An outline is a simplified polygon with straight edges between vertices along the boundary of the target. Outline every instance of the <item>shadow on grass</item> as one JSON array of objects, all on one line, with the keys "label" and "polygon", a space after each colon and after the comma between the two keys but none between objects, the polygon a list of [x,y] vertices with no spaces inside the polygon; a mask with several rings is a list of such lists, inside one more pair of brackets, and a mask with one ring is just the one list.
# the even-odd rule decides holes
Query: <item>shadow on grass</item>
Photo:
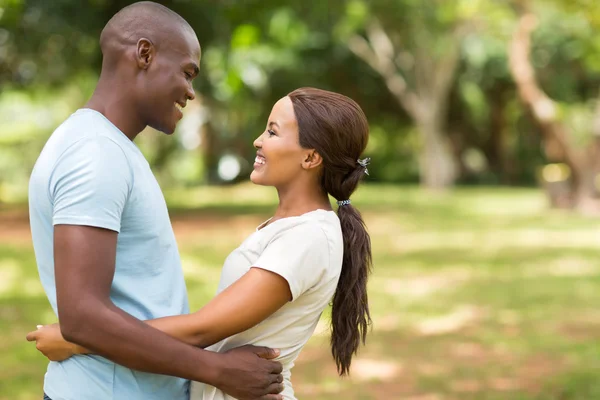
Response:
[{"label": "shadow on grass", "polygon": [[[359,356],[355,357],[350,378],[339,378],[327,347],[327,337],[321,336],[312,339],[307,349],[301,355],[293,371],[292,380],[297,388],[298,397],[319,400],[337,398],[350,399],[464,399],[468,400],[495,399],[548,400],[552,399],[579,400],[596,399],[600,384],[590,368],[599,366],[598,359],[592,364],[569,365],[569,354],[553,351],[530,351],[526,349],[508,349],[498,345],[502,340],[501,336],[496,343],[486,343],[478,327],[472,327],[452,334],[432,336],[419,336],[407,331],[385,332],[372,332],[368,338],[368,346],[360,351]],[[595,356],[594,345],[591,340],[580,352],[588,357]]]},{"label": "shadow on grass", "polygon": [[[352,199],[369,224],[376,253],[369,294],[376,328],[354,364],[352,379],[338,379],[325,336],[314,336],[292,372],[298,398],[316,399],[492,400],[507,399],[536,400],[594,400],[598,395],[600,316],[595,310],[600,302],[600,255],[596,244],[598,220],[545,210],[544,200],[536,190],[461,188],[445,195],[433,195],[414,187],[364,185]],[[271,216],[277,201],[271,189],[244,185],[230,188],[200,188],[167,196],[181,252],[192,310],[201,306],[213,296],[224,258],[260,220]],[[14,241],[15,231],[8,227],[0,249],[0,399],[39,399],[46,362],[23,337],[35,324],[53,322],[52,312],[39,283],[33,252],[25,228],[22,241]],[[25,207],[0,212],[12,226],[27,224]],[[435,330],[448,321],[462,318],[462,322]],[[474,317],[465,316],[465,306]]]},{"label": "shadow on grass", "polygon": [[[413,266],[417,269],[432,270],[443,269],[447,266],[462,266],[471,270],[476,274],[485,270],[497,270],[500,275],[505,272],[511,275],[521,272],[525,274],[531,269],[546,266],[549,274],[553,264],[562,262],[566,263],[570,260],[580,260],[584,262],[597,263],[600,269],[600,251],[592,248],[583,248],[561,247],[559,243],[553,246],[549,242],[548,247],[534,247],[528,248],[507,246],[488,250],[478,249],[474,243],[472,249],[466,248],[446,247],[442,244],[433,248],[412,250],[408,249],[398,254],[391,253],[386,260],[385,256],[381,261],[385,264],[391,255],[394,262]],[[578,266],[574,263],[573,270],[575,275]],[[565,269],[564,274],[568,275],[569,271]]]}]

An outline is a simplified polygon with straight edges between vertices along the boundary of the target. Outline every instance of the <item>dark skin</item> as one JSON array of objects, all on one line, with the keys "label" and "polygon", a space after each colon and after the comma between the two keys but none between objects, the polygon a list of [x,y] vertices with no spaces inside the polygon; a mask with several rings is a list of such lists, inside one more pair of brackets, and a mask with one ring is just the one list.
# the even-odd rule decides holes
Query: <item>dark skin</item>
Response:
[{"label": "dark skin", "polygon": [[[191,314],[172,316],[145,321],[145,323],[187,343],[201,347],[206,347],[233,335],[247,330],[263,321],[292,300],[292,294],[287,281],[281,275],[259,268],[251,268],[244,275],[220,293],[201,309]],[[327,197],[322,192],[320,182],[322,158],[314,149],[304,149],[299,144],[299,134],[292,103],[286,96],[273,107],[266,130],[254,142],[258,155],[266,161],[263,165],[256,164],[252,177],[255,183],[277,187],[280,203],[274,217],[269,222],[291,216],[298,216],[317,209],[331,209]],[[61,361],[77,354],[89,354],[90,350],[65,341],[58,325],[40,326],[29,334],[36,339],[36,348],[51,360]]]},{"label": "dark skin", "polygon": [[282,379],[279,374],[281,366],[277,363],[259,358],[271,356],[272,349],[256,347],[239,348],[222,354],[205,351],[176,340],[129,315],[114,305],[110,299],[110,290],[115,270],[117,233],[106,229],[83,226],[56,225],[54,235],[54,243],[57,297],[61,331],[67,340],[87,348],[119,364],[141,371],[177,376],[207,383],[220,388],[235,397],[241,399],[277,399],[278,395],[264,395],[265,390],[279,392]]},{"label": "dark skin", "polygon": [[[277,351],[262,347],[246,346],[219,354],[188,345],[142,322],[115,306],[109,296],[114,275],[118,232],[88,226],[56,225],[54,229],[54,256],[58,311],[61,331],[66,340],[87,348],[123,366],[141,371],[176,376],[210,384],[239,399],[259,399],[268,400],[283,399],[278,393],[283,390],[282,365],[269,359],[279,356]],[[86,107],[99,111],[132,140],[148,125],[169,134],[173,133],[181,114],[174,103],[184,106],[186,101],[194,98],[192,80],[197,75],[200,56],[200,47],[193,31],[182,28],[174,21],[164,21],[173,24],[167,37],[158,33],[153,37],[140,37],[133,46],[123,42],[124,33],[113,29],[103,33],[105,43],[110,43],[110,48],[103,47],[104,59],[103,68],[97,88]],[[34,334],[28,336],[28,340],[36,340]]]},{"label": "dark skin", "polygon": [[103,114],[128,137],[132,140],[147,126],[171,135],[182,115],[177,109],[175,103],[184,109],[187,101],[195,98],[192,82],[199,72],[200,47],[195,36],[183,30],[180,40],[160,40],[161,46],[155,45],[156,39],[142,37],[137,41],[134,54],[132,58],[125,49],[110,49],[118,54],[111,56],[118,59],[103,64],[103,69],[98,86],[86,106]]}]

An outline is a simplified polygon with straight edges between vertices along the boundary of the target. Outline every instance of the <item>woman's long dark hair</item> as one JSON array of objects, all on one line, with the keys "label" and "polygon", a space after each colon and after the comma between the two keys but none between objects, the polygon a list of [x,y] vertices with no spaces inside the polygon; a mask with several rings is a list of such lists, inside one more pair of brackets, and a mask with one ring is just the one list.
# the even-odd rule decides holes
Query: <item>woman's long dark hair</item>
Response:
[{"label": "woman's long dark hair", "polygon": [[[340,94],[313,88],[299,88],[288,95],[292,102],[298,125],[300,145],[304,148],[314,149],[321,155],[323,162],[322,189],[338,201],[348,200],[365,174],[366,168],[357,161],[367,146],[369,132],[367,119],[359,105],[351,99]],[[351,204],[338,207],[338,214],[341,225],[344,248],[342,270],[333,300],[331,349],[340,375],[348,375],[353,355],[357,352],[361,341],[365,343],[367,330],[371,322],[367,292],[367,279],[371,270],[372,260],[370,238],[360,213]]]}]

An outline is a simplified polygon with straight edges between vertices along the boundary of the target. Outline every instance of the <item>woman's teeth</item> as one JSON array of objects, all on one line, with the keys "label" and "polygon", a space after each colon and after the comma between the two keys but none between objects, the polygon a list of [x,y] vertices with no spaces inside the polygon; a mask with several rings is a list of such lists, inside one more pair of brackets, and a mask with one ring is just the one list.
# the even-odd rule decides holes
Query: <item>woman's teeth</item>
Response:
[{"label": "woman's teeth", "polygon": [[255,159],[255,163],[259,164],[264,165],[266,161],[265,160],[264,158],[257,156]]}]

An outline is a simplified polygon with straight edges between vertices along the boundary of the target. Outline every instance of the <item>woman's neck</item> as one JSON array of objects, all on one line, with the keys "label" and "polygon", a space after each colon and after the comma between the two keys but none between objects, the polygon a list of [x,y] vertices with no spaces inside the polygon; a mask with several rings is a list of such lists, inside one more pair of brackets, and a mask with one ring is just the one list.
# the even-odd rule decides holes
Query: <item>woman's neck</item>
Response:
[{"label": "woman's neck", "polygon": [[315,186],[301,185],[303,186],[289,187],[284,189],[278,188],[279,203],[273,219],[277,219],[301,215],[319,209],[332,210],[327,194],[323,192],[319,186]]}]

